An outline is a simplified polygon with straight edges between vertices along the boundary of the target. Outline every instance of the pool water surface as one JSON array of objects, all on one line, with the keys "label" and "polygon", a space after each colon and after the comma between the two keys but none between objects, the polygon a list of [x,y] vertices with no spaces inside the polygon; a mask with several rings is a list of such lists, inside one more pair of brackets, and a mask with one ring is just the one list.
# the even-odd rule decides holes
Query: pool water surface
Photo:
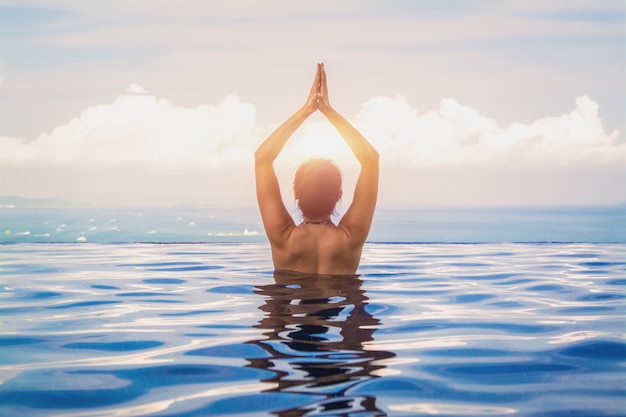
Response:
[{"label": "pool water surface", "polygon": [[626,291],[626,244],[366,244],[358,277],[274,275],[267,243],[212,244],[12,244],[0,246],[1,261],[0,414],[10,416],[148,416],[267,415],[288,416],[352,415],[366,416],[437,415],[611,416],[626,415]]}]

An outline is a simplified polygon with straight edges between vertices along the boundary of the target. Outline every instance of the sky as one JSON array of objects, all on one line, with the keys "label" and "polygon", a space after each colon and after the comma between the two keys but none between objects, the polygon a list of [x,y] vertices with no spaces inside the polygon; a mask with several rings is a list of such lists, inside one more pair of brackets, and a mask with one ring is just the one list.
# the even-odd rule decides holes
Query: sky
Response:
[{"label": "sky", "polygon": [[[0,0],[0,194],[39,198],[60,198],[99,205],[198,204],[225,207],[254,205],[253,152],[266,136],[304,103],[319,61],[326,63],[331,104],[367,137],[381,154],[380,207],[578,206],[624,204],[626,197],[626,4],[623,0],[523,0],[349,0],[339,1],[243,0],[133,0],[98,2],[71,0]],[[320,113],[314,115],[296,133],[275,164],[287,206],[293,207],[292,178],[298,163],[319,154],[337,160],[345,174],[343,206],[347,208],[359,166],[342,140]]]}]

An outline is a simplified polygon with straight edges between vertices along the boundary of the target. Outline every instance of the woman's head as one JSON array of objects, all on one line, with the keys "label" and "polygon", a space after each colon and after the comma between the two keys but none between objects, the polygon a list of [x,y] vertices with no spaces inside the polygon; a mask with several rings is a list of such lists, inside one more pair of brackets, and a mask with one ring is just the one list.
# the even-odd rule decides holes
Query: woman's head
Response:
[{"label": "woman's head", "polygon": [[322,158],[315,158],[305,162],[299,166],[296,172],[294,182],[294,192],[297,203],[304,216],[313,219],[327,216],[333,213],[336,205],[342,195],[342,175],[340,170],[334,162],[328,159]]}]

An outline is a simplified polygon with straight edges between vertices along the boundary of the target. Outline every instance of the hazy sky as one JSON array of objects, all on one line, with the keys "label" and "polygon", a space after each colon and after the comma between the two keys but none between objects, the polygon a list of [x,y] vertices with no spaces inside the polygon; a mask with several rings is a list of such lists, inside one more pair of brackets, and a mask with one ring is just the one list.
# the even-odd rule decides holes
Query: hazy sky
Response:
[{"label": "hazy sky", "polygon": [[[331,103],[358,127],[382,153],[380,205],[396,206],[567,205],[613,204],[626,201],[626,1],[428,0],[213,1],[111,0],[105,2],[70,0],[0,0],[0,194],[64,198],[110,204],[143,203],[204,203],[222,206],[254,204],[252,153],[265,136],[304,102],[318,61],[326,62]],[[293,169],[304,159],[317,153],[337,159],[345,170],[344,204],[348,204],[357,168],[352,156],[324,119],[317,114],[299,130],[277,163],[286,202],[290,204]]]}]

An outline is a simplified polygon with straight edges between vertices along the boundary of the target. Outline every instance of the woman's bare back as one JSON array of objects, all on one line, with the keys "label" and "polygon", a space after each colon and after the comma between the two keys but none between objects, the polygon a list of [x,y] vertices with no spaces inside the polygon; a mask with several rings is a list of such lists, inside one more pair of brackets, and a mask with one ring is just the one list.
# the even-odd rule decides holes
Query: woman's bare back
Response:
[{"label": "woman's bare back", "polygon": [[354,274],[359,264],[362,246],[351,241],[345,230],[333,225],[311,224],[305,224],[293,227],[289,236],[283,245],[272,245],[272,258],[276,269],[302,272],[316,274],[336,274],[343,275]]}]

